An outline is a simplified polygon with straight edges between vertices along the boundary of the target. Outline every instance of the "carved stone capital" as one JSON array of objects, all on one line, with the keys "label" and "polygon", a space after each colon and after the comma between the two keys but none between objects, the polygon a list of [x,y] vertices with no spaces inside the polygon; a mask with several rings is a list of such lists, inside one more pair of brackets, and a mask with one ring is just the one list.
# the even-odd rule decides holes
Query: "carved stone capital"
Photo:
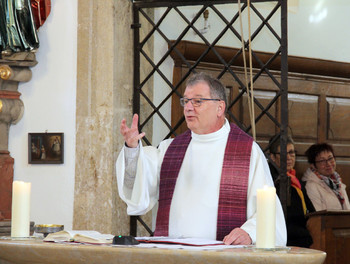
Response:
[{"label": "carved stone capital", "polygon": [[26,82],[30,80],[32,76],[32,73],[29,67],[24,67],[10,66],[6,64],[0,64],[0,78],[5,81],[11,81],[22,82]]},{"label": "carved stone capital", "polygon": [[[32,73],[30,69],[31,64],[36,63],[36,61],[30,60],[21,60],[17,61],[12,59],[17,57],[10,58],[13,60],[7,59],[9,60],[0,59],[0,151],[8,151],[8,146],[9,128],[11,124],[15,124],[22,118],[24,110],[24,105],[20,98],[21,94],[17,91],[19,82],[26,82],[30,80],[32,76]],[[30,59],[34,59],[34,57]],[[27,57],[23,58],[26,59]]]},{"label": "carved stone capital", "polygon": [[0,78],[4,80],[6,80],[10,79],[11,75],[13,75],[13,73],[11,69],[8,65],[0,65]]},{"label": "carved stone capital", "polygon": [[15,124],[20,120],[23,115],[24,110],[24,106],[23,102],[19,99],[12,99],[0,98],[0,122],[11,124]]},{"label": "carved stone capital", "polygon": [[0,151],[7,151],[8,149],[8,144],[9,128],[11,124],[15,124],[16,123],[22,118],[24,110],[24,106],[23,102],[19,99],[7,99],[1,98],[3,99],[0,99],[1,104],[0,119]]}]

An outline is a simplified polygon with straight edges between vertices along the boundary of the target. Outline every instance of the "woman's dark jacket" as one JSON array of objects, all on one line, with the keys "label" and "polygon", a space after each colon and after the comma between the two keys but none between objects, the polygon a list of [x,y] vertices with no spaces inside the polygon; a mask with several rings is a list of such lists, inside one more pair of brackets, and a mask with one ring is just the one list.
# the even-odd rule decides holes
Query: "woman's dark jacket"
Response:
[{"label": "woman's dark jacket", "polygon": [[[301,199],[294,187],[290,186],[289,188],[291,197],[290,198],[290,205],[287,205],[287,214],[286,218],[287,234],[287,246],[293,246],[306,247],[306,248],[310,247],[313,242],[312,238],[307,228],[307,222],[308,218],[304,215],[302,203]],[[305,183],[300,180],[301,188],[303,193],[306,206],[308,214],[315,211],[315,210],[313,205],[307,194],[305,187]],[[271,164],[269,164],[270,169],[275,185],[276,189],[280,188],[279,187],[278,172],[275,167]]]}]

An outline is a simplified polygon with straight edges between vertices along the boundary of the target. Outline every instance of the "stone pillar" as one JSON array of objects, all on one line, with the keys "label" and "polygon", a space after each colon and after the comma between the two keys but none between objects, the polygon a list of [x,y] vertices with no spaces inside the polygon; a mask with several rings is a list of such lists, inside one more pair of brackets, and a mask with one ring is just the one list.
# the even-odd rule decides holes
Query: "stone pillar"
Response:
[{"label": "stone pillar", "polygon": [[10,126],[12,124],[16,124],[21,118],[23,114],[24,108],[23,102],[19,99],[21,94],[17,91],[19,82],[26,82],[30,80],[32,75],[29,67],[36,65],[35,55],[32,53],[20,53],[18,54],[14,54],[9,57],[3,57],[0,60],[0,220],[11,218],[12,190],[14,159],[10,156],[10,152],[8,150],[8,142]]},{"label": "stone pillar", "polygon": [[[104,233],[121,234],[129,234],[130,226],[125,203],[119,198],[116,181],[115,162],[124,141],[119,131],[120,121],[125,117],[130,125],[132,118],[133,78],[133,31],[131,27],[133,20],[132,1],[118,0],[78,0],[78,51],[77,70],[76,155],[75,185],[73,229],[93,229]],[[149,73],[149,63],[143,59],[142,74]],[[153,41],[146,47],[148,54],[153,54]],[[151,227],[151,213],[142,219]],[[139,237],[149,235],[145,229],[141,228],[138,233]],[[150,80],[147,94],[152,95],[153,84]],[[145,20],[143,26],[145,36],[149,31],[146,27],[149,23]],[[151,128],[145,128],[147,135],[151,137]],[[152,111],[152,108],[145,111]],[[145,104],[144,100],[140,103]]]},{"label": "stone pillar", "polygon": [[124,203],[118,198],[115,174],[115,163],[116,155],[123,143],[119,136],[119,124],[123,116],[131,117],[132,79],[133,60],[132,53],[132,32],[130,28],[132,16],[131,9],[131,1],[113,0],[98,1],[94,0],[78,0],[78,44],[76,122],[76,160],[73,229],[91,229],[105,233],[126,234],[130,231]]}]

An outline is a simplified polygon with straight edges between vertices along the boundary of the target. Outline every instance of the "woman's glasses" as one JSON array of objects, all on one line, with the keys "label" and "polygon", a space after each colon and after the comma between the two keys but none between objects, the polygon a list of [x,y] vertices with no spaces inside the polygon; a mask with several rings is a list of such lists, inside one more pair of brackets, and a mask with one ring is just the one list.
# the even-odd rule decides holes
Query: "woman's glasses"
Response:
[{"label": "woman's glasses", "polygon": [[327,162],[328,162],[332,164],[334,163],[335,159],[333,156],[331,157],[330,158],[316,161],[314,162],[323,166],[326,166]]},{"label": "woman's glasses", "polygon": [[[296,151],[295,150],[291,150],[287,152],[287,155],[291,155],[289,156],[294,157],[296,155]],[[277,155],[278,154],[282,154],[279,152],[277,153],[273,153]]]}]

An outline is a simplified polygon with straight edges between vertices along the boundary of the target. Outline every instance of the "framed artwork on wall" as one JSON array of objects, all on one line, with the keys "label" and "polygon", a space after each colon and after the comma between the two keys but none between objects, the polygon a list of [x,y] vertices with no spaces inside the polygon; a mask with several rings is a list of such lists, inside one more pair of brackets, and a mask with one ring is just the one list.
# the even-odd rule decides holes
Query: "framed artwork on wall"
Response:
[{"label": "framed artwork on wall", "polygon": [[60,164],[64,163],[64,133],[28,133],[28,164]]}]

